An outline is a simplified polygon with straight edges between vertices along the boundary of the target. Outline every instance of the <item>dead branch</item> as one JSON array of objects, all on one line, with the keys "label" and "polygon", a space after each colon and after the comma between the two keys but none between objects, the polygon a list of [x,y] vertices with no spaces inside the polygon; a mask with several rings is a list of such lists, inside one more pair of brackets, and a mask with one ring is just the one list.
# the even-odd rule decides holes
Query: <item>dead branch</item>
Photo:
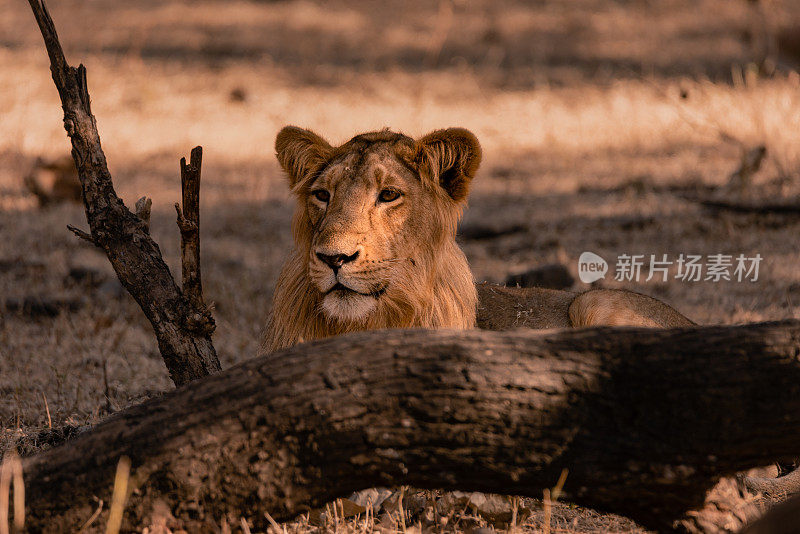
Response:
[{"label": "dead branch", "polygon": [[157,503],[166,503],[187,531],[204,531],[232,509],[266,531],[265,512],[282,521],[350,492],[372,486],[409,484],[418,487],[472,490],[539,496],[569,468],[563,499],[632,517],[646,526],[664,530],[689,510],[700,508],[719,477],[796,455],[800,431],[800,320],[729,327],[697,327],[669,330],[605,328],[540,332],[525,330],[511,332],[398,330],[363,332],[302,345],[245,363],[119,413],[65,445],[25,460],[31,529],[46,525],[69,530],[86,522],[96,508],[95,496],[108,502],[117,461],[122,454],[132,459],[132,490],[125,518],[133,525],[142,524]]},{"label": "dead branch", "polygon": [[[179,385],[220,370],[220,365],[212,343],[209,330],[195,328],[196,318],[205,316],[207,310],[195,308],[193,301],[185,297],[176,285],[157,245],[150,236],[147,222],[129,211],[115,192],[100,141],[95,118],[91,111],[85,68],[82,64],[77,68],[69,66],[65,58],[52,20],[43,1],[29,0],[43,37],[50,59],[52,76],[59,94],[64,112],[64,125],[72,144],[72,154],[78,170],[92,242],[104,250],[122,284],[138,303],[154,328],[160,351],[173,381]],[[86,240],[85,232],[71,230]]]},{"label": "dead branch", "polygon": [[195,332],[211,334],[215,328],[213,317],[204,302],[201,281],[200,248],[199,196],[202,158],[202,147],[197,146],[191,151],[190,164],[186,165],[186,159],[182,158],[180,163],[181,169],[182,197],[183,211],[179,203],[175,204],[177,215],[177,222],[181,235],[182,277],[183,293],[197,312],[191,318],[191,327]]},{"label": "dead branch", "polygon": [[67,229],[71,232],[77,237],[94,245],[99,247],[100,245],[94,239],[91,234],[84,231],[79,228],[72,225],[67,225]]}]

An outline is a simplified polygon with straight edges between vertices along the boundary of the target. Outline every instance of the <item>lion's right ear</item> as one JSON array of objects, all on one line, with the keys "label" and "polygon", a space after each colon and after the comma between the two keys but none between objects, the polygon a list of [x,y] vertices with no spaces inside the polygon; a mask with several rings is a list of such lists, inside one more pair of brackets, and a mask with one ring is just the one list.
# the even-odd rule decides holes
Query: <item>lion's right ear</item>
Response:
[{"label": "lion's right ear", "polygon": [[319,172],[322,167],[326,164],[332,153],[332,146],[320,136],[309,130],[293,126],[286,126],[277,135],[275,145],[277,159],[281,166],[287,174],[292,188]]}]

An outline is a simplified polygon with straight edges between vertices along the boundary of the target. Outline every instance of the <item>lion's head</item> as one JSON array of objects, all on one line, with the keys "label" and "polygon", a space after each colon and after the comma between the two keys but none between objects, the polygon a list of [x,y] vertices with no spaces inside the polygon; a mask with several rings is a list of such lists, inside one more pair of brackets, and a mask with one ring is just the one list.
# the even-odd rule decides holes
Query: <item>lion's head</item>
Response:
[{"label": "lion's head", "polygon": [[295,246],[283,269],[275,291],[272,316],[267,328],[263,349],[269,352],[307,340],[363,329],[407,327],[436,327],[471,328],[475,322],[476,293],[466,258],[455,242],[456,228],[481,157],[479,142],[471,132],[457,128],[436,131],[418,140],[387,130],[359,135],[336,148],[311,131],[287,126],[276,136],[277,159],[288,176],[290,186],[298,201],[293,224]]}]

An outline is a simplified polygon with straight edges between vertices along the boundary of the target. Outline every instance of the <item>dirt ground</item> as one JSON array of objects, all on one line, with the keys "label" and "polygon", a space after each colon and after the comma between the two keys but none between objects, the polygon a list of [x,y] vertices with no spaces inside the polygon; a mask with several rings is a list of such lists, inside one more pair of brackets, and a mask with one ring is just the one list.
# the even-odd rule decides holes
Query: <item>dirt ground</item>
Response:
[{"label": "dirt ground", "polygon": [[[613,269],[600,285],[633,289],[660,298],[703,325],[800,317],[799,215],[709,211],[681,194],[725,185],[746,151],[764,144],[768,156],[741,198],[792,201],[800,189],[800,77],[793,69],[799,64],[800,6],[791,0],[766,2],[763,14],[745,0],[475,0],[362,2],[294,0],[163,2],[154,1],[60,0],[50,7],[69,61],[86,64],[93,107],[116,188],[129,207],[143,194],[153,198],[152,232],[174,272],[179,273],[178,236],[172,204],[179,199],[178,159],[200,143],[204,148],[201,215],[205,294],[215,305],[217,349],[224,367],[253,356],[281,264],[290,246],[291,197],[272,153],[275,134],[287,123],[311,128],[334,142],[387,126],[415,137],[448,125],[470,128],[482,142],[485,160],[475,180],[464,224],[518,229],[495,239],[461,239],[476,279],[503,282],[508,275],[546,264],[563,263],[576,278],[580,253],[592,250],[612,263],[621,254],[762,256],[758,281],[681,281],[674,264],[668,280],[615,282]],[[57,158],[70,150],[44,48],[26,2],[0,0],[0,243],[0,441],[5,449],[25,438],[23,452],[57,438],[47,429],[93,424],[107,414],[172,388],[147,321],[117,282],[105,257],[66,231],[67,223],[86,228],[82,206],[70,202],[40,208],[22,181],[38,158]],[[779,44],[776,72],[759,73],[759,37],[766,27]],[[594,531],[623,528],[595,523]]]}]

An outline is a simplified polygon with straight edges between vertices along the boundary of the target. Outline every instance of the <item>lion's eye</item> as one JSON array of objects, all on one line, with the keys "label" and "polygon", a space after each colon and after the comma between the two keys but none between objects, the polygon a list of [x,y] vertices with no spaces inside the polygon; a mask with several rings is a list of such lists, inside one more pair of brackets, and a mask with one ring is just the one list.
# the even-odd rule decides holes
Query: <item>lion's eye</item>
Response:
[{"label": "lion's eye", "polygon": [[330,194],[328,191],[321,189],[317,190],[313,190],[312,194],[315,198],[321,202],[326,203],[330,200]]},{"label": "lion's eye", "polygon": [[380,193],[378,198],[382,202],[392,202],[398,199],[402,195],[399,191],[391,189],[383,189]]}]

